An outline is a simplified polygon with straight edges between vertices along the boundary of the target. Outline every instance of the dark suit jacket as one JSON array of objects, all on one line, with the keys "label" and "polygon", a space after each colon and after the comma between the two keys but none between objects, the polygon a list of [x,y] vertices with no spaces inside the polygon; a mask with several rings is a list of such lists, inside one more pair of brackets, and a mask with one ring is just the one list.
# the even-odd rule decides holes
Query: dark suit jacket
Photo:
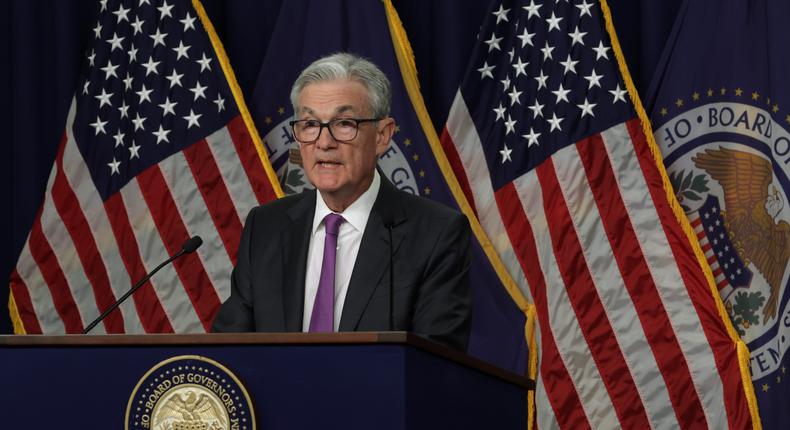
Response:
[{"label": "dark suit jacket", "polygon": [[[401,331],[412,331],[464,351],[468,341],[471,319],[471,295],[468,277],[471,256],[469,223],[465,216],[440,204],[398,190],[382,176],[380,189],[364,232],[350,281],[339,326],[339,331],[384,331],[389,327],[388,301],[390,248],[387,224],[391,224],[394,253],[394,329]],[[253,209],[247,218],[240,243],[237,264],[233,271],[230,297],[221,307],[213,325],[214,332],[297,332],[302,330],[306,265],[309,242],[315,207],[315,191],[307,191],[300,194],[283,198]]]}]

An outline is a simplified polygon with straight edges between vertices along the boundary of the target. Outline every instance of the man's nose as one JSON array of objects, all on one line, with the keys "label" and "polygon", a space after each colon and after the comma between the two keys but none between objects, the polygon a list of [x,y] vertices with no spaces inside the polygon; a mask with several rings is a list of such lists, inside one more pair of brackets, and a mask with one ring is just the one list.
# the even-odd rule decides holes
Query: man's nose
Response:
[{"label": "man's nose", "polygon": [[323,150],[331,149],[335,147],[339,144],[333,137],[328,126],[321,128],[318,138],[315,143],[316,148]]}]

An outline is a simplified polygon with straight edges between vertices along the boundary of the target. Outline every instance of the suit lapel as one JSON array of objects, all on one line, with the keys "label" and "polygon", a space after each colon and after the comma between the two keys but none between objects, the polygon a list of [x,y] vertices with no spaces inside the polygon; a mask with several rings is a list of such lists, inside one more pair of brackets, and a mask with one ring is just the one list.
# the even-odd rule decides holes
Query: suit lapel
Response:
[{"label": "suit lapel", "polygon": [[311,228],[315,209],[315,190],[305,192],[303,198],[286,212],[291,221],[289,225],[285,226],[281,234],[281,238],[283,246],[283,275],[282,292],[286,331],[294,332],[302,330],[304,303],[305,276]]},{"label": "suit lapel", "polygon": [[393,253],[397,255],[397,250],[404,237],[403,231],[397,227],[407,219],[399,202],[400,198],[399,193],[382,174],[381,179],[381,187],[364,232],[350,281],[339,326],[340,331],[354,331],[369,302],[372,295],[382,277],[389,269],[389,232],[384,220],[390,220],[393,226],[392,238],[393,242]]}]

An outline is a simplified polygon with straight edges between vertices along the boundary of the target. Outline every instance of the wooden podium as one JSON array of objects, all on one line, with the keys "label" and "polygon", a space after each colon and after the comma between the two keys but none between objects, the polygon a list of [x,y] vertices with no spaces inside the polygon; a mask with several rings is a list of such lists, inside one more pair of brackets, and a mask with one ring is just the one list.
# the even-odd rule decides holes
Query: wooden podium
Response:
[{"label": "wooden podium", "polygon": [[0,336],[0,404],[2,428],[42,428],[119,429],[125,427],[127,406],[142,377],[158,364],[175,356],[196,355],[215,361],[230,370],[247,390],[254,410],[254,423],[248,422],[243,428],[265,430],[288,429],[421,429],[466,428],[527,429],[527,391],[533,389],[532,381],[409,333],[398,332],[320,333],[268,334],[130,335]]}]

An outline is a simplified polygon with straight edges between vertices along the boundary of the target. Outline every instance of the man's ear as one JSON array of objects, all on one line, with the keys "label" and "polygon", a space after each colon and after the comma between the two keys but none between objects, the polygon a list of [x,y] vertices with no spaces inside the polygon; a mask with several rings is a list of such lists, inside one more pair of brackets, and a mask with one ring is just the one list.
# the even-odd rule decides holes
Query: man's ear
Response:
[{"label": "man's ear", "polygon": [[388,117],[379,121],[379,124],[377,130],[377,134],[376,151],[377,155],[381,155],[388,149],[390,141],[395,131],[395,122],[393,118]]}]

